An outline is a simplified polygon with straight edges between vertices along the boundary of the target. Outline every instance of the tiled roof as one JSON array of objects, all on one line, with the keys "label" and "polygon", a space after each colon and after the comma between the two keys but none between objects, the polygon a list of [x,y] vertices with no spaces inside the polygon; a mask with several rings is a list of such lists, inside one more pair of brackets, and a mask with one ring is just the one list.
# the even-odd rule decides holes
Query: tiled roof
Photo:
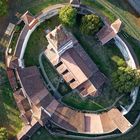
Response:
[{"label": "tiled roof", "polygon": [[[80,91],[82,88],[83,85],[85,89],[82,91],[81,91],[81,95],[86,96],[89,94],[90,94],[94,95],[97,90],[97,88],[100,88],[106,80],[104,75],[100,72],[96,65],[91,59],[88,55],[76,40],[74,36],[70,33],[68,33],[64,28],[63,32],[64,30],[65,35],[59,36],[62,37],[65,41],[65,37],[64,36],[69,34],[71,39],[73,43],[73,47],[71,48],[69,48],[69,46],[67,46],[68,48],[60,55],[58,55],[54,50],[53,54],[57,54],[55,55],[49,55],[49,52],[52,52],[51,48],[51,44],[49,47],[48,45],[47,51],[45,51],[46,55],[53,65],[55,65],[57,70],[63,77],[65,81],[69,84],[72,89],[79,87]],[[57,31],[55,31],[55,30],[61,27],[63,30],[63,26],[59,25],[61,26],[58,27],[50,33],[52,34]],[[90,82],[90,78],[94,78],[95,77],[94,83]],[[53,42],[49,41],[49,45]],[[47,35],[47,39],[48,37],[50,35]],[[56,38],[55,39],[57,40],[57,36]],[[99,79],[97,78],[98,76],[99,78]],[[57,57],[55,56],[57,55]],[[97,79],[97,83],[96,81]],[[94,85],[95,83],[95,87]],[[53,39],[53,36],[52,38]],[[62,64],[59,64],[60,63]]]},{"label": "tiled roof", "polygon": [[19,37],[20,37],[16,45],[16,48],[14,54],[18,59],[20,56],[23,45],[23,43],[27,34],[27,33],[29,30],[28,26],[24,26],[24,28],[23,28]]},{"label": "tiled roof", "polygon": [[111,27],[114,29],[115,33],[118,33],[121,27],[122,22],[120,21],[122,20],[118,19],[113,23],[112,22]]},{"label": "tiled roof", "polygon": [[103,131],[106,133],[107,132],[111,132],[117,129],[117,127],[115,123],[113,121],[109,116],[107,112],[103,112],[105,113],[100,114],[100,117],[102,124]]},{"label": "tiled roof", "polygon": [[120,19],[117,19],[115,22],[110,25],[108,24],[103,26],[103,28],[97,33],[97,37],[98,37],[102,44],[103,45],[109,41],[116,36],[116,35],[119,31],[121,26],[121,22],[122,23]]},{"label": "tiled roof", "polygon": [[62,25],[59,25],[59,26],[55,28],[52,32],[50,32],[47,36],[48,41],[53,45],[56,50],[58,50],[65,44],[69,41],[71,40],[71,39],[68,33],[67,33]]},{"label": "tiled roof", "polygon": [[54,121],[62,127],[68,129],[72,131],[81,132],[85,131],[84,130],[84,116],[83,116],[84,114],[80,112],[77,112],[67,107],[60,105],[59,105],[56,110],[52,116],[53,121]]},{"label": "tiled roof", "polygon": [[125,118],[119,110],[114,108],[114,109],[109,110],[108,113],[109,117],[111,118],[119,130],[123,133],[127,131],[128,129],[132,127],[131,123]]},{"label": "tiled roof", "polygon": [[9,68],[7,68],[7,75],[11,86],[14,91],[17,87],[18,87],[15,74],[13,69]]},{"label": "tiled roof", "polygon": [[23,68],[24,69],[19,68],[17,71],[18,76],[21,83],[23,87],[26,92],[27,96],[30,98],[33,103],[37,105],[41,103],[41,102],[44,98],[45,97],[48,95],[48,91],[45,86],[42,79],[39,71],[37,67],[35,66],[31,66],[33,67]]},{"label": "tiled roof", "polygon": [[26,13],[22,15],[21,18],[25,23],[27,25],[28,25],[29,28],[32,29],[32,27],[39,21],[33,17],[29,11],[26,11],[28,12],[24,12]]}]

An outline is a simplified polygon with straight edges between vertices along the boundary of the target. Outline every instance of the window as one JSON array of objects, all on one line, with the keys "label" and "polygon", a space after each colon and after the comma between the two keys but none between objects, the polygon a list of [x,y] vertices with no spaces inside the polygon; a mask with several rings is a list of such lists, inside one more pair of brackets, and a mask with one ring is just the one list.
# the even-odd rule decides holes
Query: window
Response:
[{"label": "window", "polygon": [[56,68],[63,64],[61,60],[57,65],[55,65]]},{"label": "window", "polygon": [[69,72],[67,69],[61,74],[64,75]]},{"label": "window", "polygon": [[76,82],[75,81],[74,77],[71,81],[70,79],[70,83]]}]

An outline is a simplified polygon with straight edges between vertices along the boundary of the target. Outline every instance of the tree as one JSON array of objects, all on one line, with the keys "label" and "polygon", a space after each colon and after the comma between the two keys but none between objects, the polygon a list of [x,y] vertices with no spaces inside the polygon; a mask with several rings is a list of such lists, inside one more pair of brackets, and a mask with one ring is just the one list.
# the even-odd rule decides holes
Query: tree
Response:
[{"label": "tree", "polygon": [[6,14],[7,12],[7,0],[0,0],[0,16],[2,16]]},{"label": "tree", "polygon": [[126,63],[123,59],[118,56],[113,56],[111,59],[116,63],[118,67],[126,67]]},{"label": "tree", "polygon": [[64,6],[64,7],[60,9],[59,14],[59,19],[61,20],[62,24],[63,24],[70,27],[74,26],[75,22],[76,24],[76,19],[77,11],[74,7],[73,9],[72,6],[68,5],[66,6]]},{"label": "tree", "polygon": [[140,85],[140,72],[138,70],[134,70],[129,67],[119,67],[117,71],[112,74],[112,82],[113,86],[116,90],[117,92],[122,93],[127,93],[131,92],[131,90],[135,88],[135,87]]},{"label": "tree", "polygon": [[89,34],[87,35],[93,34],[97,31],[98,31],[102,24],[100,17],[94,14],[90,14],[92,15],[86,15],[82,17],[82,21],[81,25],[80,29],[81,27],[81,32],[85,34]]},{"label": "tree", "polygon": [[0,140],[8,140],[8,134],[6,128],[0,128]]}]

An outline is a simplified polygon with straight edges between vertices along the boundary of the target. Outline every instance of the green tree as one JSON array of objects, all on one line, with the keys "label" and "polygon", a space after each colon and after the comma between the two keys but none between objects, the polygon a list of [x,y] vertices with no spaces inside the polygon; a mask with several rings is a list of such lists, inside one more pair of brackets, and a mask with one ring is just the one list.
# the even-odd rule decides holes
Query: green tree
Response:
[{"label": "green tree", "polygon": [[8,140],[8,133],[6,129],[7,128],[0,128],[0,140]]},{"label": "green tree", "polygon": [[2,16],[6,14],[7,12],[7,0],[0,0],[0,16]]},{"label": "green tree", "polygon": [[94,14],[90,14],[92,15],[86,15],[82,17],[82,21],[81,25],[80,29],[81,27],[81,32],[85,34],[89,34],[87,35],[93,34],[97,31],[98,31],[102,24],[100,17]]},{"label": "green tree", "polygon": [[63,24],[70,27],[74,26],[75,22],[76,24],[76,19],[77,11],[74,7],[73,9],[72,6],[68,5],[66,6],[64,6],[64,7],[60,9],[59,14],[59,19],[61,20],[62,24]]},{"label": "green tree", "polygon": [[112,74],[112,83],[114,87],[116,90],[117,91],[120,93],[127,93],[131,92],[131,90],[135,87],[140,85],[140,72],[137,70],[132,69],[129,67],[119,67],[117,71]]},{"label": "green tree", "polygon": [[126,63],[123,59],[118,56],[113,56],[111,59],[116,63],[118,67],[122,67],[120,66],[126,67]]}]

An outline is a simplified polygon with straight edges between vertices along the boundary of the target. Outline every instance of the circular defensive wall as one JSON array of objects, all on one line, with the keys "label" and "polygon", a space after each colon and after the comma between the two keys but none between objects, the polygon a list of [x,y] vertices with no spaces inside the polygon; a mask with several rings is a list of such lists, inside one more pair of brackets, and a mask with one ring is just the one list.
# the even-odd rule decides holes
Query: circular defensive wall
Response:
[{"label": "circular defensive wall", "polygon": [[[77,135],[81,138],[92,136],[92,140],[95,136],[97,138],[106,137],[117,134],[126,133],[133,126],[124,116],[125,112],[120,110],[116,108],[110,108],[100,113],[90,113],[77,110],[71,108],[61,103],[59,99],[59,95],[57,96],[52,96],[49,90],[51,89],[54,93],[56,95],[58,94],[56,90],[53,86],[49,80],[47,80],[48,85],[43,81],[48,78],[47,75],[41,73],[46,73],[42,69],[35,66],[27,67],[24,66],[24,53],[26,49],[28,41],[33,31],[43,22],[48,19],[49,19],[58,14],[59,9],[66,5],[61,4],[57,4],[49,7],[43,10],[36,16],[32,16],[28,11],[21,17],[21,21],[24,21],[24,26],[20,34],[16,45],[15,50],[11,55],[8,48],[6,52],[6,58],[7,72],[10,83],[12,88],[14,92],[14,96],[18,107],[21,113],[21,117],[25,124],[21,132],[18,136],[18,139],[20,139],[30,131],[34,128],[39,128],[39,126],[46,126],[51,131],[54,126],[61,129],[60,134],[67,135],[71,135],[72,137]],[[129,57],[129,61],[128,65],[133,68],[137,66],[136,65],[131,53],[125,44],[118,35],[115,34],[115,40],[125,59]],[[77,4],[71,4],[82,12],[89,12],[94,13],[92,10],[85,6]],[[136,88],[134,92],[137,94],[139,88]],[[133,103],[127,112],[130,110],[135,102],[135,99]],[[75,48],[78,50],[81,48]],[[84,53],[84,51],[81,52]]]}]

